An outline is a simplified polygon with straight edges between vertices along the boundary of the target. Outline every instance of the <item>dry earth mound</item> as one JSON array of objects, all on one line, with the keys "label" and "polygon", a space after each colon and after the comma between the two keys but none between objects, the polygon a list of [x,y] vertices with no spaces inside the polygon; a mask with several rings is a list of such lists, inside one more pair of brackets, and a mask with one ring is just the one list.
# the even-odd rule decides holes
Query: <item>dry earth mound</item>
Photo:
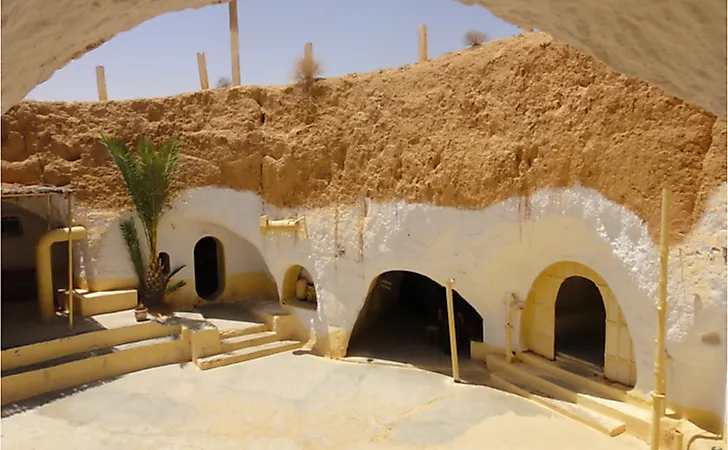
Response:
[{"label": "dry earth mound", "polygon": [[184,155],[175,189],[214,185],[253,191],[277,206],[320,206],[354,202],[364,195],[378,202],[395,199],[466,208],[481,208],[514,195],[525,195],[541,188],[582,184],[629,208],[645,220],[654,235],[659,227],[660,191],[664,184],[672,187],[675,199],[673,229],[680,237],[701,217],[708,198],[726,178],[726,125],[711,113],[670,96],[646,83],[611,72],[603,64],[538,32],[493,42],[481,48],[450,54],[424,64],[319,81],[309,93],[299,86],[226,88],[165,98],[101,103],[21,103],[2,116],[2,179],[4,183],[69,185],[79,190],[79,201],[98,210],[126,207],[126,196],[117,173],[97,138],[102,133],[133,141],[143,135],[157,139],[179,137]]}]

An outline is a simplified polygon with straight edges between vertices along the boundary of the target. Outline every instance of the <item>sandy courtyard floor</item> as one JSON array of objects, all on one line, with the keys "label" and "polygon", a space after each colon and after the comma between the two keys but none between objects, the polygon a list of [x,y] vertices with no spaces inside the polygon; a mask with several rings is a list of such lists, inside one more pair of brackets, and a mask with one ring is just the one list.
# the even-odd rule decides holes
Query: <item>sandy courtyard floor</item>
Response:
[{"label": "sandy courtyard floor", "polygon": [[308,355],[281,354],[261,359],[203,372],[192,366],[168,366],[136,373],[44,404],[31,410],[13,413],[5,408],[1,425],[3,449],[160,449],[385,449],[585,449],[595,450],[646,449],[646,444],[627,436],[611,438],[553,413],[529,401],[487,387],[453,384],[448,377],[424,370],[333,361]]}]

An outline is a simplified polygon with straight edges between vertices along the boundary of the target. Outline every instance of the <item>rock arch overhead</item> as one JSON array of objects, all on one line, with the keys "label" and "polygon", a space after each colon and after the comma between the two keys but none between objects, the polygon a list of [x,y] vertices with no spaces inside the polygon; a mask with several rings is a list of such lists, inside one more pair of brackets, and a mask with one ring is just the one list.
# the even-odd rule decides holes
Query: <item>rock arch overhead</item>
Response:
[{"label": "rock arch overhead", "polygon": [[[726,113],[726,4],[720,0],[678,1],[664,6],[658,3],[636,3],[623,0],[594,1],[577,5],[549,0],[457,0],[465,4],[483,6],[499,17],[523,28],[538,28],[596,57],[617,71],[645,80],[662,88],[669,93],[698,104],[725,119]],[[54,72],[123,31],[130,30],[145,21],[166,13],[221,3],[221,0],[170,0],[119,2],[72,0],[51,3],[41,0],[6,0],[2,9],[2,113],[17,103],[36,86],[50,78]]]}]

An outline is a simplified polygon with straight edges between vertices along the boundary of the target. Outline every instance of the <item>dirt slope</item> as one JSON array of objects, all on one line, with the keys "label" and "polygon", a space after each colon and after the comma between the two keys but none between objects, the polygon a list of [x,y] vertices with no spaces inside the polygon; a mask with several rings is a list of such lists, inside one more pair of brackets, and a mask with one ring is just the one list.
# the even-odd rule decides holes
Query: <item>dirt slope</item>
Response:
[{"label": "dirt slope", "polygon": [[665,183],[675,192],[674,232],[684,235],[702,215],[706,199],[726,178],[726,126],[712,114],[668,95],[644,83],[612,72],[595,60],[538,32],[493,42],[481,48],[448,55],[424,64],[319,81],[310,93],[299,86],[226,88],[165,98],[101,103],[21,103],[2,117],[2,179],[4,183],[70,185],[79,190],[79,201],[99,209],[118,208],[127,205],[119,176],[98,140],[99,134],[117,135],[131,141],[141,136],[180,138],[184,155],[175,189],[211,185],[255,191],[272,204],[318,206],[355,202],[363,195],[377,201],[395,199],[477,209],[512,196],[547,187],[572,185],[578,182],[631,209],[646,221],[654,235],[659,228],[660,190]]}]

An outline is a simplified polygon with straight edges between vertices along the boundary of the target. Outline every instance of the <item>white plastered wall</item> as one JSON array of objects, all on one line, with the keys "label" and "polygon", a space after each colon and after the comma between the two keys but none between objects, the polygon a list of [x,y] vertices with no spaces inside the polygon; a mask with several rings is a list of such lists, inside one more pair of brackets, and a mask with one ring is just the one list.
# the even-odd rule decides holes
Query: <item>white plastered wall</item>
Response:
[{"label": "white plastered wall", "polygon": [[[200,239],[209,236],[219,240],[224,256],[224,269],[227,274],[264,273],[272,277],[264,259],[257,247],[239,234],[228,229],[222,224],[211,221],[203,214],[196,214],[200,210],[178,207],[165,215],[160,225],[158,251],[169,253],[172,269],[185,266],[174,279],[192,280],[185,289],[194,290],[194,247]],[[118,228],[120,217],[103,226],[109,229],[87,252],[92,255],[91,260],[84,268],[84,275],[90,279],[101,280],[107,279],[123,281],[136,278],[132,266]],[[144,239],[141,225],[136,223],[140,239]]]},{"label": "white plastered wall", "polygon": [[[553,263],[563,260],[578,261],[600,274],[613,290],[631,330],[637,368],[637,389],[645,393],[652,389],[657,291],[659,267],[658,251],[640,218],[592,190],[576,186],[569,189],[544,190],[531,197],[528,212],[519,198],[501,202],[478,212],[400,202],[377,204],[366,201],[353,206],[307,210],[281,210],[265,205],[257,195],[225,189],[205,188],[190,190],[179,199],[165,220],[166,226],[189,227],[201,219],[257,246],[280,289],[287,269],[297,263],[312,274],[320,300],[317,311],[295,310],[304,325],[318,336],[325,336],[332,327],[350,332],[363,305],[372,279],[389,270],[414,270],[443,284],[448,278],[456,278],[456,289],[484,317],[484,341],[495,346],[504,346],[505,301],[511,292],[524,299],[537,275]],[[723,414],[725,395],[715,395],[725,389],[726,329],[726,267],[722,252],[726,237],[726,185],[722,186],[712,200],[704,219],[681,244],[671,249],[668,326],[668,397],[678,404]],[[119,277],[121,269],[129,273],[128,262],[121,256],[119,233],[111,233],[100,241],[97,276]],[[259,216],[264,213],[275,219],[304,214],[307,231],[297,236],[287,233],[271,233],[264,237],[259,234]],[[173,264],[184,262],[179,251],[170,248]],[[188,233],[190,242],[204,233],[198,228]],[[519,318],[515,319],[514,337],[519,335]],[[718,335],[718,342],[706,337]]]}]

